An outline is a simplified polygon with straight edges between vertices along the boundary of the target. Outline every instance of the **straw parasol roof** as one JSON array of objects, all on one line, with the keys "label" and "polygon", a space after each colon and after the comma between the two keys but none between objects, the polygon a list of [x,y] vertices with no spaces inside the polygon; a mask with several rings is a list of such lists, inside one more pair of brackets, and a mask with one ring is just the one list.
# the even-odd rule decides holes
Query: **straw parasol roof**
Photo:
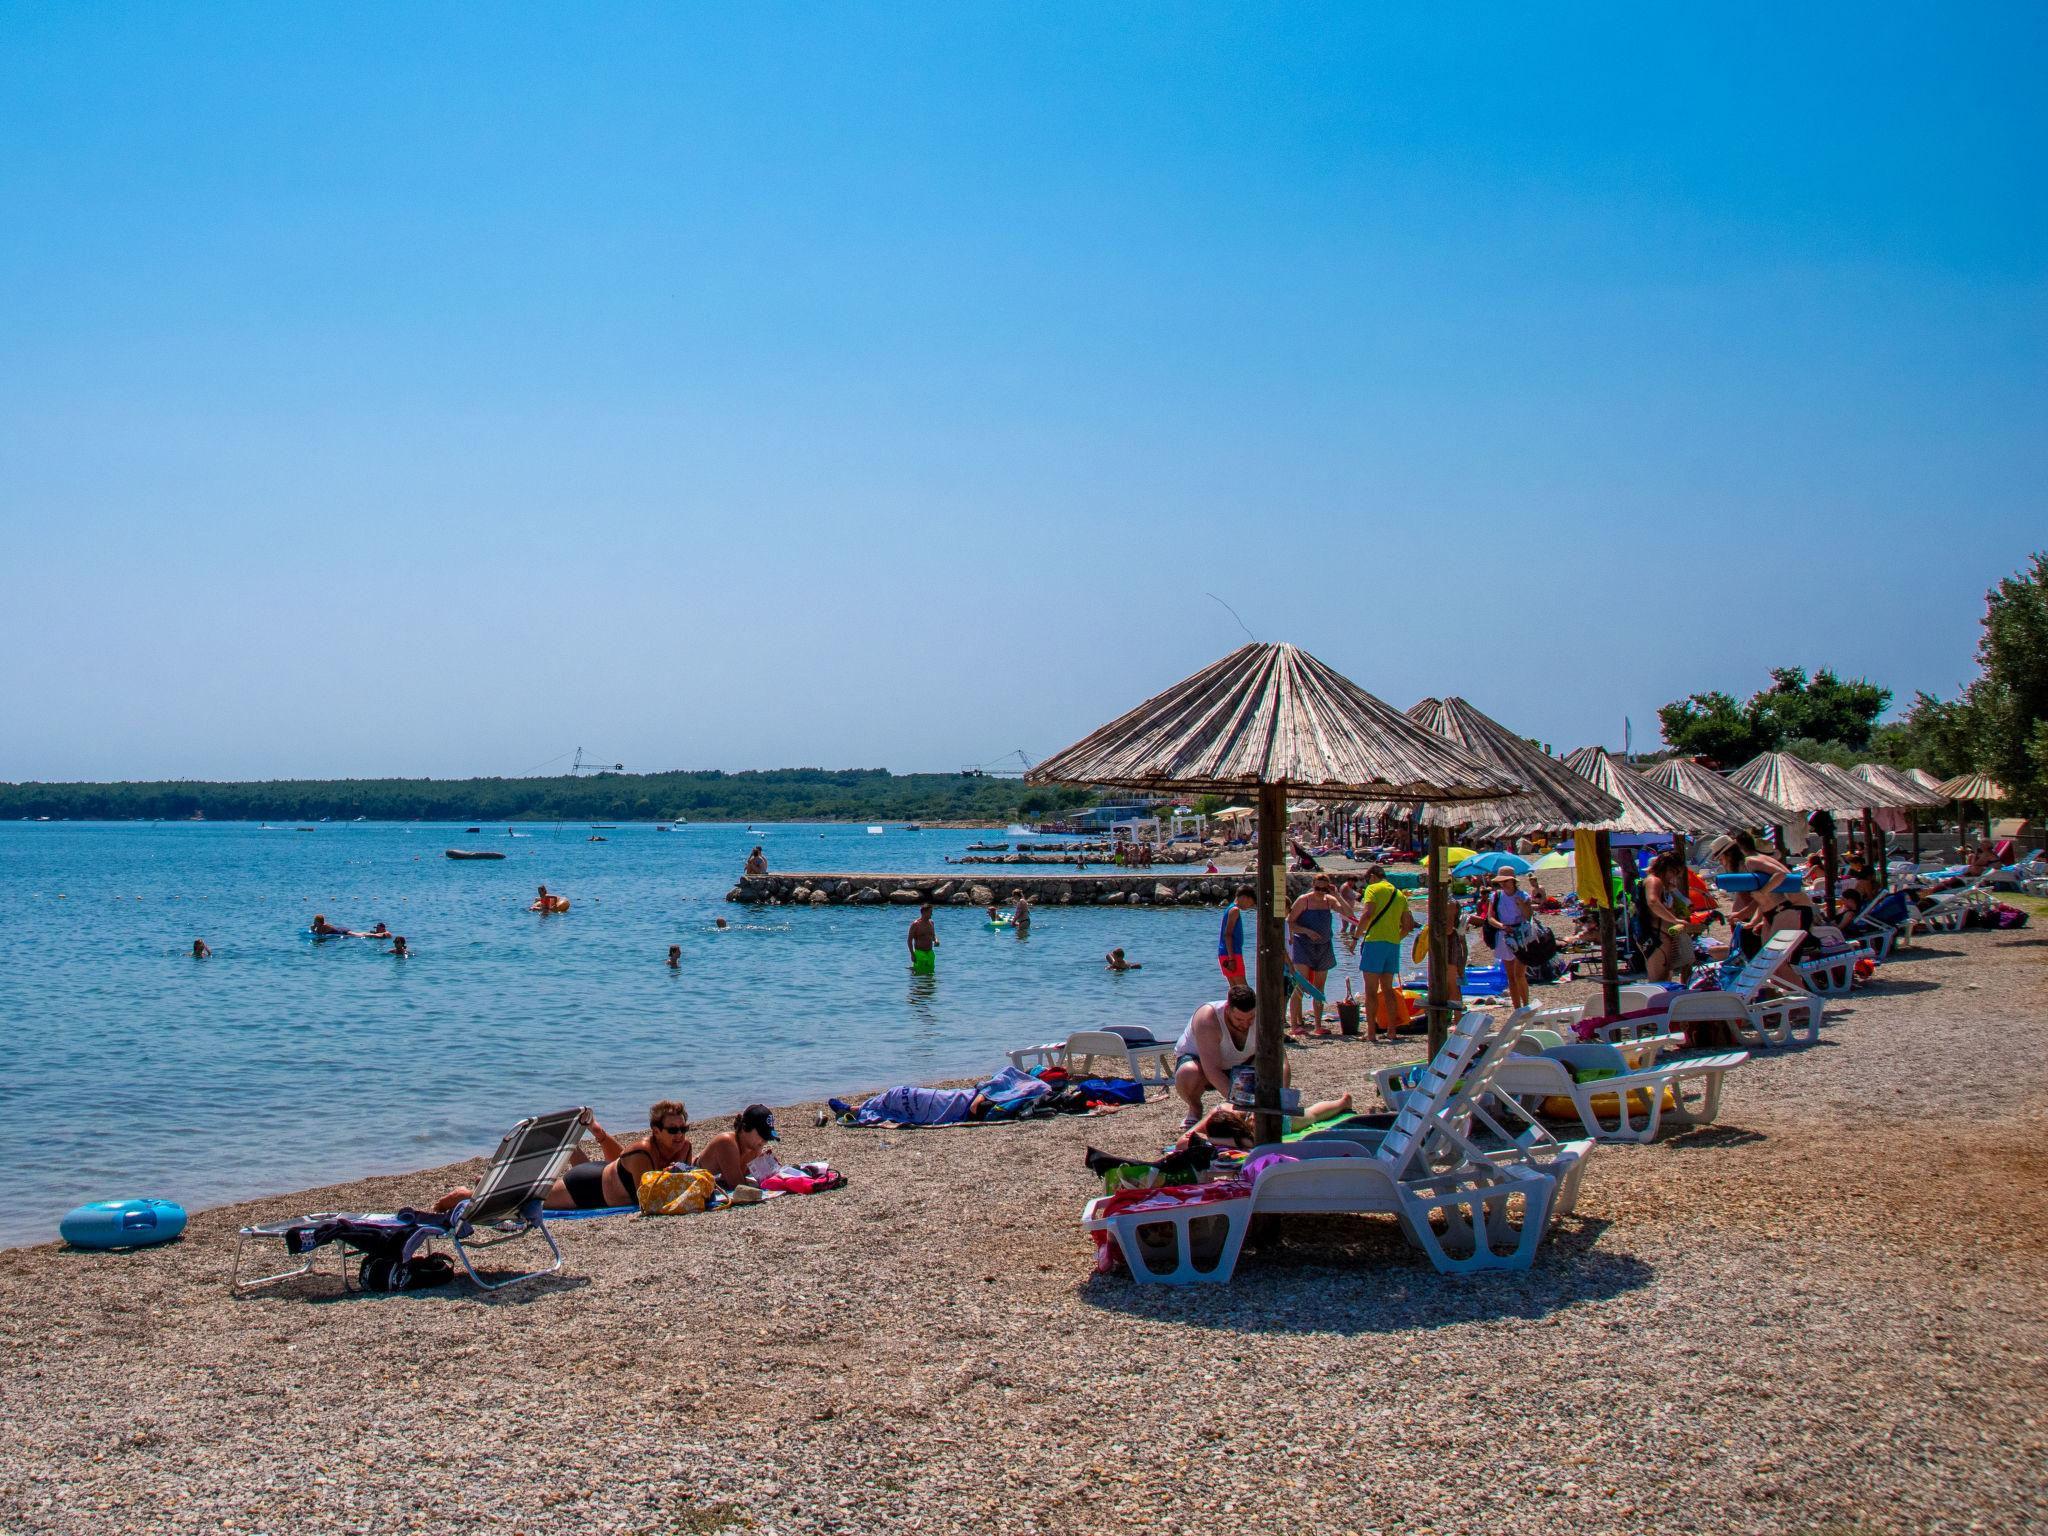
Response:
[{"label": "straw parasol roof", "polygon": [[1712,807],[1647,779],[1643,774],[1615,760],[1603,747],[1587,746],[1565,756],[1564,763],[1621,803],[1622,810],[1617,816],[1589,825],[1584,830],[1631,833],[1699,833],[1724,831],[1744,823]]},{"label": "straw parasol roof", "polygon": [[[1941,786],[1942,782],[1926,771],[1917,767],[1904,770],[1905,776],[1937,795],[1942,794]],[[1948,798],[1944,794],[1942,799]]]},{"label": "straw parasol roof", "polygon": [[1831,764],[1816,763],[1810,765],[1822,778],[1836,785],[1842,797],[1834,809],[1857,811],[1906,808],[1889,791]]},{"label": "straw parasol roof", "polygon": [[1952,801],[1988,802],[2005,800],[2007,792],[1985,774],[1977,773],[1959,776],[1938,785],[1939,792]]},{"label": "straw parasol roof", "polygon": [[1455,801],[1493,800],[1523,792],[1520,780],[1449,743],[1291,644],[1253,643],[1242,647],[1034,766],[1026,780],[1101,785],[1127,789],[1246,794],[1263,785],[1283,785],[1289,797],[1336,801],[1360,799]]},{"label": "straw parasol roof", "polygon": [[1759,797],[1735,785],[1721,774],[1685,758],[1671,758],[1643,770],[1641,775],[1651,782],[1712,807],[1728,818],[1731,826],[1750,828],[1766,827],[1777,823],[1784,813]]},{"label": "straw parasol roof", "polygon": [[1729,774],[1730,781],[1773,805],[1783,815],[1803,817],[1819,811],[1858,809],[1879,804],[1868,785],[1844,775],[1832,778],[1822,767],[1786,753],[1766,752]]},{"label": "straw parasol roof", "polygon": [[1867,762],[1855,766],[1850,772],[1877,788],[1895,794],[1902,809],[1934,809],[1945,805],[1945,798],[1930,787],[1923,785],[1908,775],[1885,763]]},{"label": "straw parasol roof", "polygon": [[1459,697],[1421,699],[1407,711],[1408,716],[1478,758],[1497,767],[1528,786],[1529,793],[1510,799],[1469,804],[1431,805],[1423,814],[1424,823],[1445,826],[1469,825],[1496,833],[1556,832],[1603,822],[1621,813],[1620,801]]}]

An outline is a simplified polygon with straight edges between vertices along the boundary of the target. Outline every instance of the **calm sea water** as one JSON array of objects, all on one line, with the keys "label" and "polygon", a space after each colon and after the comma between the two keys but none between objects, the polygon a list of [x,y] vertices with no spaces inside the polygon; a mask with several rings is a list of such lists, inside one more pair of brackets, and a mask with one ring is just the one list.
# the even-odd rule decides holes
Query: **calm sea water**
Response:
[{"label": "calm sea water", "polygon": [[[270,830],[247,824],[6,824],[0,835],[0,1246],[52,1239],[60,1214],[82,1201],[145,1194],[198,1206],[477,1155],[520,1116],[583,1102],[620,1132],[642,1126],[650,1098],[679,1095],[703,1121],[757,1099],[770,1104],[994,1068],[1007,1048],[1114,1021],[1177,1029],[1195,1004],[1217,994],[1214,910],[1045,909],[1024,941],[968,910],[941,908],[938,976],[908,975],[902,909],[744,909],[721,900],[757,841],[778,869],[922,871],[992,834],[832,826],[619,826],[595,844],[586,825],[486,829],[369,823]],[[314,912],[350,928],[385,921],[417,950],[403,962],[358,939],[315,942],[304,932]],[[570,913],[545,919],[523,911],[541,881],[572,899]],[[504,862],[450,862],[448,846],[502,848]],[[801,1125],[789,1137],[795,1150],[829,1152],[828,1134]],[[1146,968],[1112,976],[1101,959],[1116,944]],[[669,943],[684,949],[680,974],[663,964]],[[209,961],[189,957],[195,936],[215,950]]]}]

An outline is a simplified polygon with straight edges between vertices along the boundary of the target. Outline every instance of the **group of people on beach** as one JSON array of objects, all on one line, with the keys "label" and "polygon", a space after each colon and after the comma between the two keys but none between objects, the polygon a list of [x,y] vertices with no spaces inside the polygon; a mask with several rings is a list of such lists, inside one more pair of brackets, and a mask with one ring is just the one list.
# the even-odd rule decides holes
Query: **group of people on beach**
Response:
[{"label": "group of people on beach", "polygon": [[[782,1164],[767,1148],[779,1138],[772,1110],[761,1104],[750,1104],[735,1117],[731,1128],[715,1135],[698,1151],[689,1140],[690,1120],[683,1101],[665,1098],[651,1105],[646,1139],[629,1145],[620,1142],[586,1112],[583,1124],[604,1155],[599,1160],[578,1149],[563,1175],[555,1180],[543,1197],[543,1207],[552,1210],[605,1210],[637,1206],[640,1177],[650,1172],[697,1167],[710,1173],[727,1195],[751,1187],[759,1194],[763,1180],[775,1177]],[[474,1190],[464,1185],[445,1193],[432,1208],[445,1213],[474,1196]]]}]

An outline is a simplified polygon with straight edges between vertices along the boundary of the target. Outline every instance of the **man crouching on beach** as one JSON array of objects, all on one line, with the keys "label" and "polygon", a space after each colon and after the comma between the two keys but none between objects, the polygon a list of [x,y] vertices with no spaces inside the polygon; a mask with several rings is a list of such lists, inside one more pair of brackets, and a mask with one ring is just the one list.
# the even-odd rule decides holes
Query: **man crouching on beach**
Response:
[{"label": "man crouching on beach", "polygon": [[1203,1095],[1212,1090],[1229,1101],[1232,1072],[1253,1059],[1257,1048],[1257,995],[1249,986],[1233,986],[1225,999],[1203,1005],[1195,1011],[1177,1042],[1174,1086],[1187,1108],[1182,1129],[1191,1128],[1201,1120]]}]

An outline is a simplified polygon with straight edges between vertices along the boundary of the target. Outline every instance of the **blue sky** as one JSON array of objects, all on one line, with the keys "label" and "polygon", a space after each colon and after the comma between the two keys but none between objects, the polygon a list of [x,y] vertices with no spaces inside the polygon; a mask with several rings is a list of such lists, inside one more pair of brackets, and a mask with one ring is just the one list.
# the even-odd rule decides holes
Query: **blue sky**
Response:
[{"label": "blue sky", "polygon": [[1652,731],[1656,704],[1706,686],[1748,693],[1773,663],[1830,664],[1909,693],[1967,679],[1984,588],[2048,540],[2043,21],[2039,7],[1765,9],[1221,6],[99,6],[0,8],[0,613],[0,779],[521,772],[580,743],[635,768],[820,764],[949,769],[1018,747],[1042,756],[1243,640],[1218,592],[1262,639],[1294,639],[1395,704],[1452,691],[1561,748]]}]

